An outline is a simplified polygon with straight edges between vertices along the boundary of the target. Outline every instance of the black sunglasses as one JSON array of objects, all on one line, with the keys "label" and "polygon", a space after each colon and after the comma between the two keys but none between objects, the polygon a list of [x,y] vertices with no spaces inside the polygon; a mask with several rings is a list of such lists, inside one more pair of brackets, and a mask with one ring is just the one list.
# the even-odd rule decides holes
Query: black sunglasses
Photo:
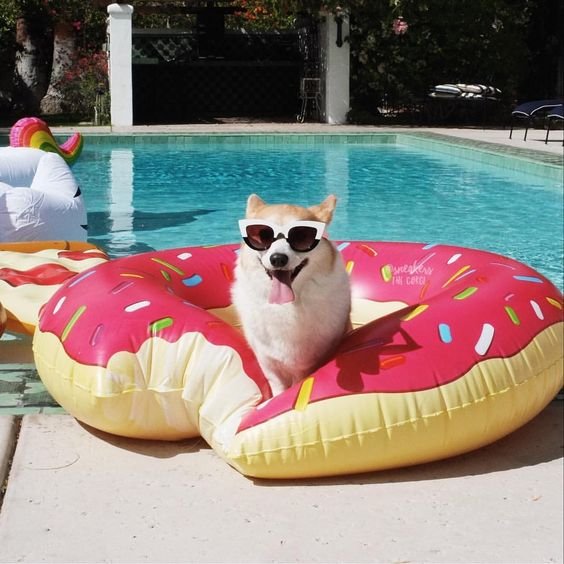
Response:
[{"label": "black sunglasses", "polygon": [[275,240],[281,236],[286,239],[291,249],[297,252],[308,252],[315,248],[321,239],[325,228],[325,223],[317,221],[300,220],[291,222],[283,226],[277,224],[266,220],[247,219],[239,220],[240,232],[246,244],[254,250],[261,251],[268,250]]}]

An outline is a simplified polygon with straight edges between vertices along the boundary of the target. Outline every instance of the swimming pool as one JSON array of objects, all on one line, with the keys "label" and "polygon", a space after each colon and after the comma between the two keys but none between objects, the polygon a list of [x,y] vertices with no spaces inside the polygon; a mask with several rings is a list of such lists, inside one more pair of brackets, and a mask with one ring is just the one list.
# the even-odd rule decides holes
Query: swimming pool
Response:
[{"label": "swimming pool", "polygon": [[237,221],[243,214],[246,197],[254,191],[270,202],[293,202],[305,205],[315,204],[332,192],[340,200],[330,234],[333,239],[361,239],[444,243],[480,248],[507,255],[532,265],[562,288],[563,218],[561,180],[530,173],[525,166],[507,167],[510,157],[476,152],[463,146],[447,155],[449,144],[430,143],[419,136],[381,136],[353,138],[315,137],[306,142],[293,136],[234,137],[202,136],[174,143],[165,137],[115,143],[86,141],[84,152],[73,169],[82,187],[89,213],[90,241],[105,248],[113,257],[154,249],[231,242],[238,239]]},{"label": "swimming pool", "polygon": [[[433,135],[377,134],[373,135],[139,136],[86,136],[84,152],[74,167],[89,209],[90,242],[103,246],[114,258],[151,249],[236,241],[239,237],[236,220],[243,215],[246,196],[254,191],[273,202],[317,203],[329,193],[335,193],[340,199],[330,234],[335,239],[403,240],[430,243],[448,243],[496,251],[529,263],[563,289],[562,261],[563,237],[562,165],[561,160],[531,154],[529,159],[500,154],[503,148],[468,143]],[[29,337],[4,334],[0,340],[0,414],[62,412],[46,391],[35,370]]]}]

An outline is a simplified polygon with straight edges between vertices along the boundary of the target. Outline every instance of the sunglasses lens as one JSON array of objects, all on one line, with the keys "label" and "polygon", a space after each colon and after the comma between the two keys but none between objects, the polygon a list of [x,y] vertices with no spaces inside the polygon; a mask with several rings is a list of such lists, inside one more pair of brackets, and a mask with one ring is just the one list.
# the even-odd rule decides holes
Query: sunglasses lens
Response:
[{"label": "sunglasses lens", "polygon": [[246,227],[247,237],[247,244],[252,248],[256,250],[265,250],[269,248],[273,242],[275,238],[272,228],[264,225],[257,224],[255,225],[251,225]]},{"label": "sunglasses lens", "polygon": [[317,242],[316,238],[317,232],[315,228],[307,226],[297,226],[290,229],[288,236],[288,242],[292,249],[298,252],[305,252],[310,250],[315,246]]}]

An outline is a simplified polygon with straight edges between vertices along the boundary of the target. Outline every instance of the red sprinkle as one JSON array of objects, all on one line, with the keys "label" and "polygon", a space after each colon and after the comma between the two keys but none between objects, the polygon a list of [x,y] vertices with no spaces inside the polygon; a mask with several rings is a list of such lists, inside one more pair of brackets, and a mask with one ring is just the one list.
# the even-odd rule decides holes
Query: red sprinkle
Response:
[{"label": "red sprinkle", "polygon": [[234,278],[232,270],[225,264],[221,262],[221,267],[224,277],[230,282],[232,282]]},{"label": "red sprinkle", "polygon": [[383,370],[389,369],[402,364],[406,361],[405,356],[401,355],[397,355],[399,356],[394,356],[381,361],[380,366]]}]

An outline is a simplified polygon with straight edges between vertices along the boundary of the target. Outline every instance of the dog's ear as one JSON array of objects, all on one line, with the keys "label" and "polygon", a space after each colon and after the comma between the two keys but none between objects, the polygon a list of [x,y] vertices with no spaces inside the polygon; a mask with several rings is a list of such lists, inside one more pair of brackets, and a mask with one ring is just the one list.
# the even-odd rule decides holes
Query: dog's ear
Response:
[{"label": "dog's ear", "polygon": [[335,208],[336,208],[337,199],[334,195],[330,195],[320,204],[315,206],[310,207],[309,210],[321,221],[327,224],[331,222]]},{"label": "dog's ear", "polygon": [[259,196],[255,194],[251,194],[248,198],[247,202],[246,215],[251,216],[258,212],[262,208],[267,205]]}]

